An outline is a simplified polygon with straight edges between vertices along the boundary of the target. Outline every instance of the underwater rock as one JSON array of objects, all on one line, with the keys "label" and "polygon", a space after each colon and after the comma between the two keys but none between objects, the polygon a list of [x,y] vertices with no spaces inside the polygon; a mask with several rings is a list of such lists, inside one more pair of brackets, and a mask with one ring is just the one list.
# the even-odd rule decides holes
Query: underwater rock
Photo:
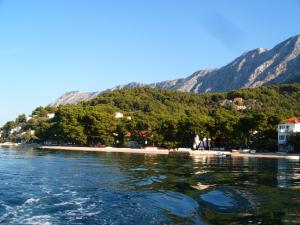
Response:
[{"label": "underwater rock", "polygon": [[250,195],[244,192],[230,188],[216,188],[211,190],[200,195],[198,199],[200,205],[210,208],[216,211],[228,213],[234,213],[249,212],[253,211],[254,207],[254,205]]}]

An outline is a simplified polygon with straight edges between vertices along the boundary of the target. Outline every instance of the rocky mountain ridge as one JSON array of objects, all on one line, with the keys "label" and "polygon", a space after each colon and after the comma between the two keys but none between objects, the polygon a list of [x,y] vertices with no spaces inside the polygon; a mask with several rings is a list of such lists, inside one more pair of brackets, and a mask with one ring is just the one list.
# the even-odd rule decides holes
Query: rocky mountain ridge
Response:
[{"label": "rocky mountain ridge", "polygon": [[[220,68],[207,70],[200,70],[185,78],[149,84],[144,84],[132,82],[126,85],[117,86],[111,89],[105,91],[105,92],[123,88],[131,88],[145,86],[156,88],[174,90],[197,93],[218,92],[227,91],[240,88],[251,88],[266,85],[296,82],[300,82],[300,35],[296,35],[280,43],[273,48],[269,50],[265,48],[259,48],[246,52],[228,64]],[[73,104],[91,99],[102,93],[103,92],[68,92],[50,105]]]}]

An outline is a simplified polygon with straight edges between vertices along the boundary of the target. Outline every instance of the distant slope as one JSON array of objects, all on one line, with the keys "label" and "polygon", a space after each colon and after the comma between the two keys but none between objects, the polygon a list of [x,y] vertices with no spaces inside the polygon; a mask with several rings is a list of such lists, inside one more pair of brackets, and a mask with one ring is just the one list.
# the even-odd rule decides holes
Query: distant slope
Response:
[{"label": "distant slope", "polygon": [[60,105],[71,104],[75,104],[79,102],[94,98],[98,96],[101,92],[87,92],[71,91],[73,92],[68,92],[66,93],[55,101],[56,102],[49,104],[55,106]]},{"label": "distant slope", "polygon": [[[127,85],[119,86],[105,91],[111,91],[117,89],[138,87],[147,86],[155,88],[164,89],[176,90],[195,93],[218,92],[227,91],[242,88],[250,87],[250,88],[273,84],[300,82],[300,35],[292,37],[270,49],[260,48],[249,51],[243,54],[227,65],[218,69],[208,70],[202,70],[198,71],[186,78],[149,84],[131,83]],[[90,93],[80,92],[69,92],[50,105],[73,104],[81,101],[85,101],[94,98],[102,92],[94,92]]]}]

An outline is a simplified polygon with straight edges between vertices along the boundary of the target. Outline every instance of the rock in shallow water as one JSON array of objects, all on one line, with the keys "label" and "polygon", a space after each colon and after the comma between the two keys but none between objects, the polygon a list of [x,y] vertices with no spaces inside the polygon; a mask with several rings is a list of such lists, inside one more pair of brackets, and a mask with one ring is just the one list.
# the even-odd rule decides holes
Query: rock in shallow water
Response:
[{"label": "rock in shallow water", "polygon": [[199,198],[199,204],[203,206],[208,207],[216,211],[228,213],[235,213],[248,212],[253,211],[254,207],[251,200],[251,197],[245,193],[231,188],[215,188],[215,189],[200,195]]},{"label": "rock in shallow water", "polygon": [[196,212],[199,206],[197,202],[193,199],[183,194],[178,193],[174,192],[167,191],[165,192],[155,192],[147,193],[146,198],[152,202],[156,207],[166,210],[177,216],[186,217]]}]

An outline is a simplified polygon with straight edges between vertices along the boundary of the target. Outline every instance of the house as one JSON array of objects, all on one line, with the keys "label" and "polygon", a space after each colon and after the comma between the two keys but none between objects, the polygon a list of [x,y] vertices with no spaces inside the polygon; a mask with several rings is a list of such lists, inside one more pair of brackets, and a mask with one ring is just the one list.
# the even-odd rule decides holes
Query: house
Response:
[{"label": "house", "polygon": [[54,113],[51,113],[47,114],[47,116],[48,119],[52,119],[56,116],[55,115]]},{"label": "house", "polygon": [[27,122],[33,118],[32,116],[26,116],[26,122]]},{"label": "house", "polygon": [[115,118],[118,119],[125,117],[124,116],[122,113],[118,112],[115,113]]},{"label": "house", "polygon": [[236,110],[244,110],[248,108],[244,105],[237,105],[235,106]]},{"label": "house", "polygon": [[234,103],[239,105],[243,104],[243,98],[237,97],[233,99],[233,101]]},{"label": "house", "polygon": [[248,108],[244,105],[243,98],[237,97],[233,99],[226,99],[221,102],[221,106],[226,107],[224,108],[228,108],[232,107],[237,110],[244,110]]},{"label": "house", "polygon": [[9,131],[10,134],[17,133],[21,131],[22,127],[20,126],[18,126],[14,128]]},{"label": "house", "polygon": [[293,151],[293,146],[288,145],[288,137],[293,133],[300,132],[300,117],[294,117],[292,118],[286,119],[283,123],[278,125],[278,150],[281,151]]},{"label": "house", "polygon": [[221,105],[224,106],[228,106],[233,104],[233,101],[228,99],[226,99],[222,101]]},{"label": "house", "polygon": [[151,135],[151,131],[147,130],[145,131],[140,131],[140,136],[145,137],[147,137]]}]

